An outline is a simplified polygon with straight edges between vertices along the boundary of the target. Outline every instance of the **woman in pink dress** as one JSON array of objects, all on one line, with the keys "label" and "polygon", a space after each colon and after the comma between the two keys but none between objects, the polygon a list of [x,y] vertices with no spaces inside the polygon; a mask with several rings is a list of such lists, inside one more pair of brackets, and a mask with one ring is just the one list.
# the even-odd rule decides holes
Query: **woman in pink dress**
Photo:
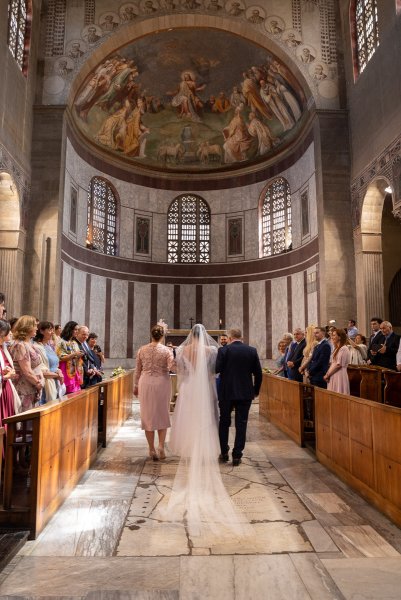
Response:
[{"label": "woman in pink dress", "polygon": [[[139,396],[141,420],[141,426],[145,433],[149,448],[149,455],[154,461],[165,458],[164,445],[168,426],[170,428],[169,407],[171,395],[171,385],[169,371],[175,371],[175,361],[173,352],[162,343],[164,339],[164,327],[157,325],[151,329],[152,342],[139,348],[136,358],[136,364],[134,390],[134,395]],[[158,454],[155,449],[155,430],[158,430]]]},{"label": "woman in pink dress", "polygon": [[56,348],[56,352],[60,362],[59,366],[63,376],[67,394],[77,392],[81,390],[81,386],[83,382],[83,374],[82,359],[83,353],[80,349],[74,335],[78,333],[79,328],[78,323],[74,321],[67,322],[62,331],[60,340]]},{"label": "woman in pink dress", "polygon": [[6,343],[8,341],[11,328],[8,322],[0,319],[0,427],[4,426],[7,431],[7,425],[3,423],[4,419],[19,412],[21,405],[18,395],[13,387],[12,380],[16,378],[16,374],[13,366],[13,362],[7,350]]},{"label": "woman in pink dress", "polygon": [[349,380],[347,371],[347,367],[350,361],[350,355],[348,347],[346,346],[347,338],[347,334],[343,329],[333,328],[331,335],[331,339],[334,346],[334,349],[331,356],[330,366],[324,378],[328,383],[327,390],[349,395],[350,391]]}]

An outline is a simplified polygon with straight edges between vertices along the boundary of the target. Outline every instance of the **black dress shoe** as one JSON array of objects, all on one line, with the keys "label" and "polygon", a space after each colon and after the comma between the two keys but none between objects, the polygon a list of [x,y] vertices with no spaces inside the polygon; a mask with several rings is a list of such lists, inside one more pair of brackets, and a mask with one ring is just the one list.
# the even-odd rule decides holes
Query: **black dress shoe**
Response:
[{"label": "black dress shoe", "polygon": [[241,458],[233,458],[232,463],[233,466],[239,466],[241,463]]},{"label": "black dress shoe", "polygon": [[219,462],[220,462],[224,463],[229,461],[229,455],[227,454],[220,454],[219,457]]}]

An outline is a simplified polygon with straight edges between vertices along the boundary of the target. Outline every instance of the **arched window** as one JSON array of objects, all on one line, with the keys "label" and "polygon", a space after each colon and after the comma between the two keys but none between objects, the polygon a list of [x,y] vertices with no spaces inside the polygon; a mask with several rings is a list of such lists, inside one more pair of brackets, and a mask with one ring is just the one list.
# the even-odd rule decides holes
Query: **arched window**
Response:
[{"label": "arched window", "polygon": [[87,221],[87,247],[109,255],[117,255],[117,198],[110,184],[106,181],[98,177],[94,177],[91,181],[88,194]]},{"label": "arched window", "polygon": [[25,75],[27,71],[30,36],[30,23],[31,19],[30,0],[9,0],[8,9],[8,46],[19,67]]},{"label": "arched window", "polygon": [[266,257],[284,252],[291,249],[292,238],[291,227],[291,195],[289,185],[285,179],[280,177],[274,180],[267,188],[263,202],[261,214],[261,251],[262,257]]},{"label": "arched window", "polygon": [[168,212],[168,263],[206,263],[210,262],[210,210],[207,204],[202,198],[190,194],[177,197],[170,206]]},{"label": "arched window", "polygon": [[352,0],[350,6],[350,19],[354,58],[354,74],[356,78],[364,70],[379,44],[377,0]]}]

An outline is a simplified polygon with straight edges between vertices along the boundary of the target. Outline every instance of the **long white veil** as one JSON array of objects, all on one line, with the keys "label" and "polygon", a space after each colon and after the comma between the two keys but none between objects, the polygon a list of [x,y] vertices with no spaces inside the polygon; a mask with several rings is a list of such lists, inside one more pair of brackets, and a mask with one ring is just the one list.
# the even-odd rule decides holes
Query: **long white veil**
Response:
[{"label": "long white veil", "polygon": [[218,413],[215,377],[215,367],[218,345],[207,333],[203,325],[197,324],[180,347],[176,351],[177,370],[179,390],[170,436],[169,447],[180,459],[166,513],[169,519],[185,522],[191,536],[203,535],[211,532],[223,537],[227,533],[237,536],[249,535],[250,527],[244,514],[237,510],[224,486],[218,462],[220,450],[218,432]]}]

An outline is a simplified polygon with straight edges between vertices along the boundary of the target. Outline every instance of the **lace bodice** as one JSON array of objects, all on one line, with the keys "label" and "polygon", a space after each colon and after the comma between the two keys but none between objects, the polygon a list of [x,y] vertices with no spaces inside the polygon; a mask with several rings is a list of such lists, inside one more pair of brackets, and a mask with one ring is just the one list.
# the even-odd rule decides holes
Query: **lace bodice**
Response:
[{"label": "lace bodice", "polygon": [[137,385],[141,374],[145,373],[149,375],[157,376],[166,375],[170,371],[175,371],[175,360],[172,351],[162,344],[153,344],[151,343],[141,347],[138,351],[136,358],[135,385]]}]

